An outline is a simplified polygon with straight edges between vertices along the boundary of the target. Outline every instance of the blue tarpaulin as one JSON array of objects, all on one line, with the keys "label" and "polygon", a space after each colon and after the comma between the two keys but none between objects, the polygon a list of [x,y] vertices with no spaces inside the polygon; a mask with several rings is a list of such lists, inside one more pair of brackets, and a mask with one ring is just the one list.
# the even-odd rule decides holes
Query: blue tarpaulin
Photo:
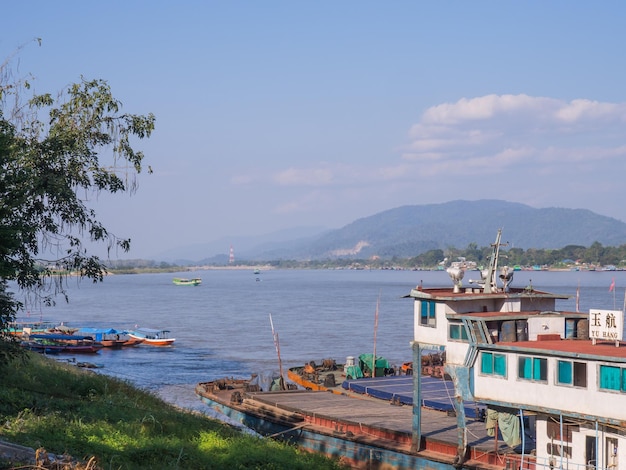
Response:
[{"label": "blue tarpaulin", "polygon": [[[358,393],[365,394],[381,399],[392,401],[407,405],[413,405],[413,400],[414,376],[393,376],[347,380],[342,383],[342,388]],[[422,390],[421,389],[422,406],[443,411],[454,410],[454,387],[452,381],[423,376],[421,380]],[[465,402],[464,406],[466,416],[477,417],[478,407],[475,402]]]},{"label": "blue tarpaulin", "polygon": [[91,328],[88,327],[79,329],[79,333],[90,336],[96,341],[102,341],[106,335],[120,334],[124,333],[111,328]]}]

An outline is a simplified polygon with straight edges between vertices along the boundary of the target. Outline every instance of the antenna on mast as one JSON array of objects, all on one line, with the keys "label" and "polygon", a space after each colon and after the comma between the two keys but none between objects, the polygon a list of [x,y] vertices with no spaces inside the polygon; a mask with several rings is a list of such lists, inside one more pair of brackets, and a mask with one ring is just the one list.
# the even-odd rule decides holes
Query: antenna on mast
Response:
[{"label": "antenna on mast", "polygon": [[497,292],[497,276],[496,278],[500,246],[505,246],[508,244],[501,244],[501,235],[502,229],[499,229],[497,235],[495,243],[491,245],[492,247],[492,252],[489,265],[484,281],[484,293],[490,293]]},{"label": "antenna on mast", "polygon": [[376,377],[376,344],[377,338],[378,320],[379,316],[380,298],[380,292],[378,298],[375,311],[374,334],[374,343],[372,363],[372,378]]},{"label": "antenna on mast", "polygon": [[272,319],[271,312],[269,316],[272,332],[272,334],[278,358],[280,378],[279,381],[281,391],[286,389],[284,381],[283,374],[282,362],[280,352],[279,337],[277,332],[275,331]]}]

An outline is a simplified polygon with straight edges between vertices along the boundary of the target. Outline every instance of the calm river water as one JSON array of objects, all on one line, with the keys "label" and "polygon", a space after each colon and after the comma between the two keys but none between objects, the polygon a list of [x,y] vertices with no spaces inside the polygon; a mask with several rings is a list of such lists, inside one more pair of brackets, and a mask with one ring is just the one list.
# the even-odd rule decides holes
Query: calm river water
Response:
[{"label": "calm river water", "polygon": [[[30,306],[30,320],[54,320],[72,326],[110,327],[121,329],[138,326],[169,329],[176,342],[172,348],[159,348],[143,346],[121,350],[102,350],[97,354],[76,358],[103,365],[99,372],[122,378],[159,394],[168,401],[189,408],[201,409],[201,405],[192,393],[196,383],[226,376],[248,378],[252,372],[279,370],[269,317],[271,313],[278,339],[284,368],[330,357],[342,363],[346,357],[373,351],[376,304],[380,300],[376,352],[394,364],[410,361],[413,314],[413,301],[402,297],[422,281],[424,287],[451,286],[447,273],[441,271],[269,270],[256,275],[250,270],[228,270],[224,269],[177,273],[108,276],[102,283],[68,281],[69,303],[58,297],[56,307]],[[623,309],[626,272],[543,272],[521,271],[515,273],[513,286],[522,287],[531,283],[537,289],[573,296],[556,306],[560,309],[574,310],[576,289],[580,285],[580,311],[587,311],[591,308]],[[183,277],[200,277],[204,282],[199,287],[173,285],[172,278],[177,275]],[[479,278],[479,272],[467,272],[463,283]],[[616,288],[608,292],[614,278]]]}]

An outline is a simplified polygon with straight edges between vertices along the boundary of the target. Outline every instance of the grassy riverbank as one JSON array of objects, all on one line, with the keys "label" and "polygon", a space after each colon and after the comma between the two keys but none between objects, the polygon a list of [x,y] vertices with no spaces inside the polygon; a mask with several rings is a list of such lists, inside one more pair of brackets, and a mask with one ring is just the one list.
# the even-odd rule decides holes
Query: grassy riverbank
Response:
[{"label": "grassy riverbank", "polygon": [[[126,382],[64,364],[33,354],[26,363],[14,363],[0,367],[0,438],[18,444],[34,448],[44,447],[49,453],[66,454],[85,461],[95,456],[99,468],[110,470],[134,469],[320,469],[339,470],[339,465],[320,456],[297,451],[292,447],[242,434],[229,426],[198,414],[181,411],[151,394],[137,389]],[[11,468],[5,463],[0,462],[0,468]]]}]

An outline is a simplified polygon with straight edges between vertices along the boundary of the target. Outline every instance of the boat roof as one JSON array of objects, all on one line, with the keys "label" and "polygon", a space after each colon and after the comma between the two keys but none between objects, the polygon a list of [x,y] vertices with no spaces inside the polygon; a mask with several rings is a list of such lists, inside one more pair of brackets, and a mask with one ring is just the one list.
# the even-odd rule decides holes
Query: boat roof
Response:
[{"label": "boat roof", "polygon": [[447,313],[446,316],[450,319],[457,319],[464,318],[480,320],[496,320],[519,319],[526,319],[541,316],[559,316],[567,318],[589,318],[589,312],[561,311],[551,311],[533,310],[529,311],[525,310],[523,311],[505,312],[501,311],[475,312],[457,313]]},{"label": "boat roof", "polygon": [[454,288],[448,287],[424,288],[419,286],[411,290],[405,297],[413,298],[439,300],[444,301],[452,301],[501,298],[505,299],[526,298],[533,298],[537,299],[542,298],[566,300],[573,296],[568,295],[551,293],[534,289],[532,286],[524,288],[511,288],[506,291],[499,290],[495,292],[485,293],[483,289],[470,287],[462,288],[459,292],[455,292]]},{"label": "boat roof", "polygon": [[510,342],[499,342],[489,346],[481,345],[481,349],[504,349],[512,351],[539,354],[543,354],[551,356],[560,356],[591,360],[607,360],[617,362],[626,362],[626,342],[620,342],[604,340],[597,340],[595,345],[592,340],[570,339],[557,339],[553,340],[522,341]]},{"label": "boat roof", "polygon": [[47,327],[60,325],[59,323],[54,321],[31,321],[25,320],[23,321],[16,321],[7,323],[7,327],[19,327],[36,326],[38,327],[43,326]]},{"label": "boat roof", "polygon": [[116,330],[112,328],[95,328],[87,327],[85,328],[80,328],[79,331],[83,333],[102,334],[112,334],[123,333],[120,331]]},{"label": "boat roof", "polygon": [[74,335],[58,333],[51,333],[47,334],[32,334],[27,337],[34,339],[42,339],[63,340],[81,340],[92,339],[90,336]]}]

